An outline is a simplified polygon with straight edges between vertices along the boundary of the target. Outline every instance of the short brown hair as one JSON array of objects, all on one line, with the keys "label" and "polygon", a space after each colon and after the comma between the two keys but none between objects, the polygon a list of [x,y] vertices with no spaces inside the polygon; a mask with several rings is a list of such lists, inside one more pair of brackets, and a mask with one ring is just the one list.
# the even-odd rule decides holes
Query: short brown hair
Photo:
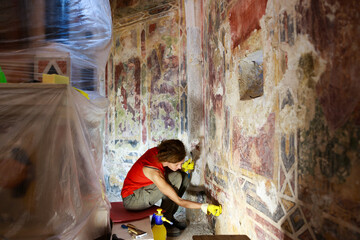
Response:
[{"label": "short brown hair", "polygon": [[169,140],[165,140],[160,143],[157,147],[158,148],[158,152],[157,156],[159,161],[162,162],[176,163],[181,161],[185,158],[186,154],[185,146],[184,145],[180,140],[175,139],[171,139]]}]

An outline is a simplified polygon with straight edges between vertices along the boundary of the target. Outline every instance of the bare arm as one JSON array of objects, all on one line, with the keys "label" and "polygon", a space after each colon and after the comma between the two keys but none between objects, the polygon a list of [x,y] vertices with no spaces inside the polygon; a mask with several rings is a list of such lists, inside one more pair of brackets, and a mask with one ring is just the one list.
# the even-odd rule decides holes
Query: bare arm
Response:
[{"label": "bare arm", "polygon": [[167,183],[163,174],[157,169],[145,167],[144,166],[143,171],[144,175],[154,183],[162,193],[168,197],[178,205],[185,208],[200,209],[202,204],[200,203],[195,202],[187,200],[185,200],[179,197],[176,192],[171,185]]}]

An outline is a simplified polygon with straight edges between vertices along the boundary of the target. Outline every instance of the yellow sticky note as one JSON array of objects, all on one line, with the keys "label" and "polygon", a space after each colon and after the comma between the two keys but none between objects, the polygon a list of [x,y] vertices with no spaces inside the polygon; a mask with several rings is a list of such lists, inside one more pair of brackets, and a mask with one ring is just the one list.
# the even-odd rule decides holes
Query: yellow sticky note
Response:
[{"label": "yellow sticky note", "polygon": [[43,74],[42,78],[42,82],[48,84],[69,84],[69,79],[68,77],[55,74]]}]

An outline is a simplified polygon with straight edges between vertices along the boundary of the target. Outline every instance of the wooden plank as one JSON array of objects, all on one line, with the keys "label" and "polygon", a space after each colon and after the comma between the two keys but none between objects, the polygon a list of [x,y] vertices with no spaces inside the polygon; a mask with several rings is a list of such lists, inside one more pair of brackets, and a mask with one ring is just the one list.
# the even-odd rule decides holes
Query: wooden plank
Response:
[{"label": "wooden plank", "polygon": [[194,235],[193,238],[193,240],[251,240],[245,235]]}]

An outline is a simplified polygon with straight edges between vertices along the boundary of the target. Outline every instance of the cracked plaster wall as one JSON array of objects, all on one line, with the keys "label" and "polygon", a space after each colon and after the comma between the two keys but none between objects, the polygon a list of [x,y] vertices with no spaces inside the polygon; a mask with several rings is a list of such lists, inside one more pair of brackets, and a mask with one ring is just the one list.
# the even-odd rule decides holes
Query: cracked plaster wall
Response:
[{"label": "cracked plaster wall", "polygon": [[136,160],[149,148],[156,146],[164,139],[180,138],[187,145],[187,131],[188,127],[187,112],[187,84],[185,72],[186,54],[186,42],[183,3],[172,0],[147,2],[143,4],[138,1],[125,2],[120,1],[112,1],[113,26],[113,45],[107,67],[105,91],[110,103],[105,130],[105,150],[104,171],[107,194],[111,201],[121,201],[121,194],[122,185],[128,171]]},{"label": "cracked plaster wall", "polygon": [[[223,214],[217,218],[209,218],[217,234],[245,233],[252,239],[360,239],[360,194],[358,190],[360,182],[358,172],[360,167],[359,138],[359,95],[360,87],[358,62],[359,32],[357,25],[359,18],[359,5],[356,1],[304,0],[242,0],[218,1],[208,0],[203,2],[202,30],[204,39],[202,44],[204,68],[203,83],[204,91],[204,142],[201,155],[205,162],[205,184],[210,202],[223,203]],[[258,51],[262,51],[263,96],[249,100],[241,100],[242,86],[239,82],[244,78],[239,67],[248,56]]]},{"label": "cracked plaster wall", "polygon": [[[217,234],[246,234],[252,239],[360,239],[360,190],[359,161],[360,87],[358,62],[359,32],[359,4],[354,0],[211,0],[195,1],[185,0],[177,2],[180,10],[155,19],[143,14],[148,20],[123,28],[114,35],[114,47],[108,63],[107,82],[107,95],[112,103],[107,125],[107,158],[105,162],[108,194],[116,199],[127,171],[140,154],[150,146],[155,144],[156,136],[170,136],[182,138],[198,160],[192,183],[206,188],[207,201],[223,204],[223,213],[220,217],[208,219]],[[150,99],[169,102],[174,96],[175,115],[171,115],[177,129],[170,131],[164,124],[163,116],[174,113],[164,106],[156,115]],[[151,79],[159,80],[159,92],[151,92]],[[172,76],[173,92],[169,86],[161,88],[167,76]],[[154,122],[158,123],[154,133],[151,126]],[[153,40],[149,39],[150,32],[156,33]],[[156,59],[165,60],[155,67]],[[194,195],[194,200],[202,199],[201,195]],[[176,71],[169,75],[169,66]],[[251,78],[256,78],[256,84],[252,85]],[[133,124],[124,131],[125,124]],[[125,24],[130,19],[119,22]],[[250,100],[248,96],[256,97]]]}]

